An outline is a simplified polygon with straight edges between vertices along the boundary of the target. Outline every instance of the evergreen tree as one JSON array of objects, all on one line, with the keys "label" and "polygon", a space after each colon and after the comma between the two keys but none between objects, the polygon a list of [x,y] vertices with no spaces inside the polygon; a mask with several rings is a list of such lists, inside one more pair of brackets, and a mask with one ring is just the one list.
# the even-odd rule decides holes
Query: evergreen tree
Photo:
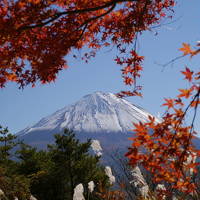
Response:
[{"label": "evergreen tree", "polygon": [[29,179],[22,174],[22,175],[18,174],[17,171],[17,167],[18,165],[16,161],[12,160],[11,152],[14,152],[13,148],[20,142],[16,142],[16,136],[11,134],[8,129],[9,128],[4,128],[0,125],[0,188],[4,193],[3,197],[1,197],[2,200],[13,199],[16,197],[21,200],[25,200],[29,199],[30,195],[29,184]]},{"label": "evergreen tree", "polygon": [[24,175],[29,178],[30,182],[30,189],[31,193],[39,199],[43,200],[44,199],[49,199],[48,195],[52,196],[51,189],[51,178],[50,173],[52,166],[49,154],[47,151],[43,151],[41,150],[39,151],[38,152],[36,148],[26,144],[21,143],[20,148],[16,153],[18,159],[19,159],[17,172],[22,175]]},{"label": "evergreen tree", "polygon": [[58,196],[57,198],[61,200],[62,199],[66,199],[65,197],[69,195],[69,193],[71,197],[73,194],[74,189],[76,185],[74,176],[79,175],[74,173],[79,166],[79,170],[82,166],[80,165],[81,160],[83,160],[83,157],[86,157],[85,153],[86,154],[90,144],[89,142],[83,144],[79,144],[79,141],[75,139],[75,135],[72,131],[66,130],[65,130],[63,135],[58,135],[60,134],[55,135],[55,145],[49,145],[48,147],[52,155],[52,159],[55,164],[54,169],[54,176],[56,177],[57,187],[55,188],[57,191]]},{"label": "evergreen tree", "polygon": [[99,162],[99,157],[92,156],[88,153],[91,144],[89,139],[86,143],[81,143],[75,138],[75,134],[71,130],[65,129],[63,134],[55,134],[55,145],[49,145],[48,147],[54,166],[52,170],[52,177],[54,177],[53,182],[54,197],[50,199],[61,200],[71,200],[72,198],[75,186],[81,183],[85,186],[85,191],[86,191],[85,195],[87,196],[87,186],[88,182],[92,180],[96,183],[100,181],[105,184],[107,179],[104,173],[104,170],[100,167]]},{"label": "evergreen tree", "polygon": [[29,183],[29,179],[23,175],[13,174],[10,173],[10,171],[9,167],[1,166],[0,167],[0,188],[4,193],[5,194],[1,197],[0,198],[2,200],[14,200],[15,198],[16,197],[21,200],[26,200],[30,198],[30,192],[29,187],[30,187]]},{"label": "evergreen tree", "polygon": [[[80,143],[75,137],[73,131],[66,129],[63,134],[55,134],[55,144],[51,145],[48,145],[48,151],[39,151],[35,148],[25,144],[21,144],[20,148],[17,152],[17,156],[19,160],[18,165],[18,173],[25,176],[30,178],[30,187],[31,193],[39,200],[72,200],[73,196],[74,188],[80,183],[84,184],[85,197],[89,196],[87,187],[89,181],[94,181],[96,185],[100,182],[104,187],[107,183],[107,178],[105,175],[104,170],[99,164],[99,158],[95,156],[90,155],[88,152],[91,144],[89,139],[86,143]],[[98,198],[94,195],[90,195],[90,200],[94,200]]]},{"label": "evergreen tree", "polygon": [[49,153],[46,151],[41,150],[39,151],[34,147],[31,146],[23,143],[21,143],[20,146],[19,150],[17,150],[16,155],[19,160],[18,165],[18,171],[21,175],[22,174],[29,176],[35,173],[38,173],[38,171],[46,169],[50,168],[49,167],[49,161],[50,163]]},{"label": "evergreen tree", "polygon": [[3,128],[0,124],[0,163],[2,164],[4,162],[8,161],[8,160],[10,157],[11,153],[10,153],[13,148],[14,148],[17,144],[16,140],[15,142],[16,136],[10,133],[9,132],[8,128]]}]

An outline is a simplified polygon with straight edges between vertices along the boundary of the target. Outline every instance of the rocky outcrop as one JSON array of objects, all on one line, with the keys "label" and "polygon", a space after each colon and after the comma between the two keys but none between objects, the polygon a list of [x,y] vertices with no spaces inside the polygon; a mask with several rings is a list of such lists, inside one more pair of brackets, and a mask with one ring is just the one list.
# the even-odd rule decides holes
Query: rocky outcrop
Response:
[{"label": "rocky outcrop", "polygon": [[74,189],[73,200],[85,200],[84,196],[83,195],[84,189],[82,184],[78,184]]},{"label": "rocky outcrop", "polygon": [[111,185],[115,183],[115,178],[112,173],[111,167],[110,166],[106,166],[105,169],[105,173],[108,177],[109,178],[109,182]]},{"label": "rocky outcrop", "polygon": [[143,197],[143,198],[147,198],[148,196],[149,191],[149,187],[144,178],[139,167],[137,166],[131,170],[132,177],[132,181],[130,182],[133,186],[136,191],[137,195]]},{"label": "rocky outcrop", "polygon": [[37,200],[32,194],[30,197],[30,200]]}]

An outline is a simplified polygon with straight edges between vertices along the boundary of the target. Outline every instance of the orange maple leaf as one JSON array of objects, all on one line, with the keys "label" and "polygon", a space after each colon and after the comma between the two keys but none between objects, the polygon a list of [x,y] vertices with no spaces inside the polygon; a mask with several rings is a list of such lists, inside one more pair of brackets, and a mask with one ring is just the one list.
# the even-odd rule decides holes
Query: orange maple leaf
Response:
[{"label": "orange maple leaf", "polygon": [[17,76],[14,74],[7,74],[7,79],[11,81],[17,81]]},{"label": "orange maple leaf", "polygon": [[178,96],[178,97],[182,97],[189,98],[191,95],[192,89],[191,88],[189,89],[179,89],[180,93],[181,92]]},{"label": "orange maple leaf", "polygon": [[182,51],[184,56],[190,54],[194,52],[192,51],[190,45],[186,43],[183,43],[183,47],[178,50]]},{"label": "orange maple leaf", "polygon": [[126,74],[127,74],[131,72],[131,66],[129,66],[125,67],[122,71],[124,71],[121,73]]},{"label": "orange maple leaf", "polygon": [[125,84],[127,85],[131,85],[135,82],[134,81],[133,79],[129,77],[125,77],[124,80]]},{"label": "orange maple leaf", "polygon": [[190,83],[192,80],[192,76],[194,72],[190,70],[190,69],[186,67],[186,70],[185,71],[181,71],[181,73],[185,75],[185,79],[187,79]]},{"label": "orange maple leaf", "polygon": [[145,125],[144,127],[144,124],[140,122],[139,124],[135,123],[132,124],[136,127],[132,130],[139,135],[146,135],[148,131],[146,127]]},{"label": "orange maple leaf", "polygon": [[184,106],[184,104],[180,98],[176,99],[175,100],[175,104],[177,105]]},{"label": "orange maple leaf", "polygon": [[191,107],[197,107],[198,105],[199,103],[200,105],[200,101],[194,101],[191,103]]},{"label": "orange maple leaf", "polygon": [[168,108],[169,109],[174,107],[174,100],[173,99],[169,99],[165,98],[164,100],[167,102],[161,105],[163,106],[167,106]]}]

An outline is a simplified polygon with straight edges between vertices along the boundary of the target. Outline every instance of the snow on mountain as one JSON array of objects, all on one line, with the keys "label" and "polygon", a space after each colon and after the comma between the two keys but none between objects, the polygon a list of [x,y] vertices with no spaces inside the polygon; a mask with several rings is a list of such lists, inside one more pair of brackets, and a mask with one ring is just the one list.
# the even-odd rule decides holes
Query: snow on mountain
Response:
[{"label": "snow on mountain", "polygon": [[148,121],[148,117],[149,113],[143,109],[123,99],[117,97],[111,93],[95,92],[95,93],[87,95],[77,102],[71,105],[59,110],[51,115],[44,118],[34,125],[23,130],[17,134],[23,136],[32,132],[44,131],[51,130],[61,131],[65,128],[73,129],[74,131],[81,132],[90,132],[94,133],[99,132],[127,132],[134,128],[133,127],[132,122],[144,122]]}]

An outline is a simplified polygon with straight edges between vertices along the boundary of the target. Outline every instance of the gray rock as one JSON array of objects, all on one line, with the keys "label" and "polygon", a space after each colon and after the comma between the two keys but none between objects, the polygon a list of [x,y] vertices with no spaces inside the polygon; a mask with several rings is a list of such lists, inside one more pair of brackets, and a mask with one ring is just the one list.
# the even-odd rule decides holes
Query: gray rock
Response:
[{"label": "gray rock", "polygon": [[30,197],[30,200],[37,200],[32,194]]},{"label": "gray rock", "polygon": [[141,172],[139,167],[137,166],[131,170],[132,177],[133,177],[131,182],[130,182],[136,190],[137,194],[138,195],[143,197],[146,198],[148,197],[149,189],[149,187],[146,182]]}]

